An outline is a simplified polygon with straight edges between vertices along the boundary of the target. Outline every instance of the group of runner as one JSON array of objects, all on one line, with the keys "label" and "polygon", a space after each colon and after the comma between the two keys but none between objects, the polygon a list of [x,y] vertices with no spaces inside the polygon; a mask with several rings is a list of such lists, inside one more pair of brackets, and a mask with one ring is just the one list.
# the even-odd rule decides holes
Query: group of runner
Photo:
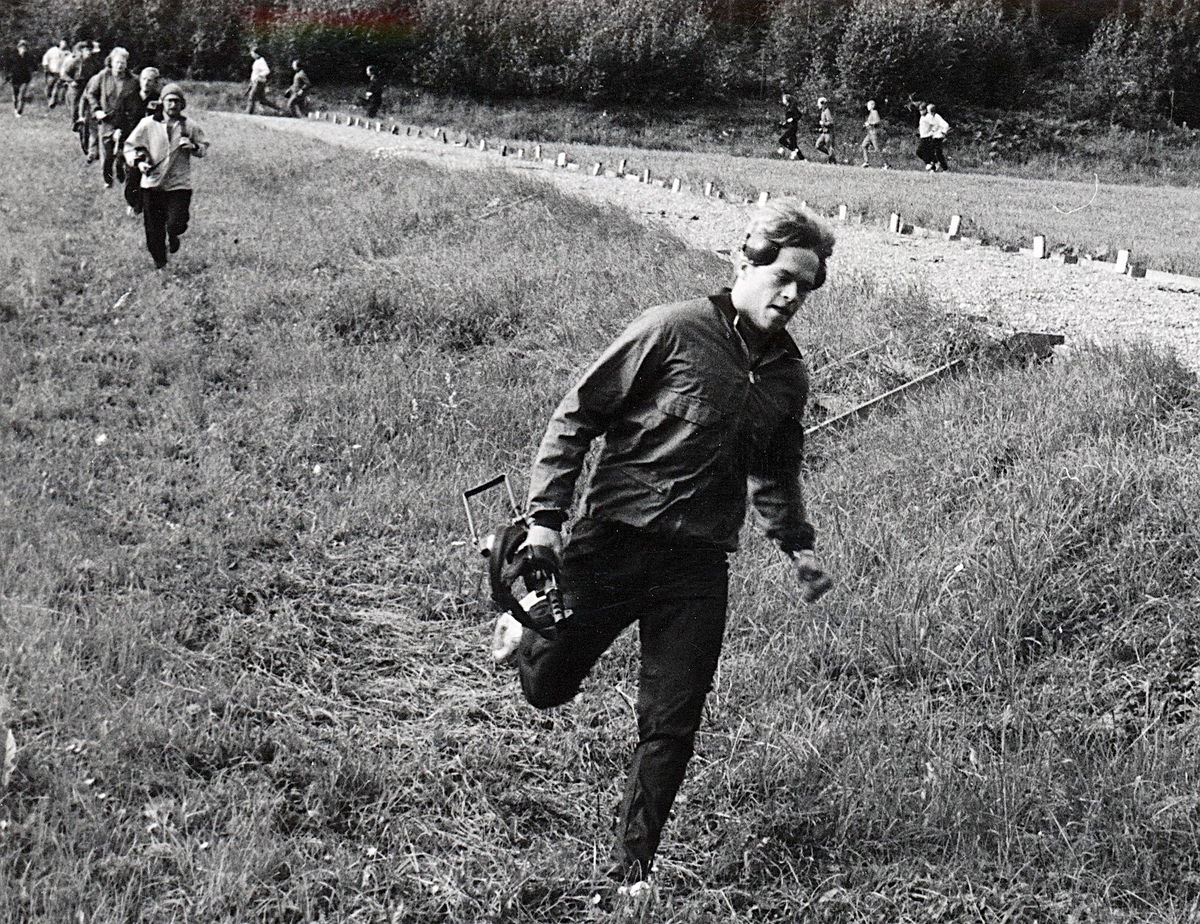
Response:
[{"label": "group of runner", "polygon": [[[920,113],[917,154],[929,172],[948,170],[944,152],[944,140],[950,129],[949,124],[938,114],[934,103],[918,103]],[[782,131],[777,140],[779,154],[794,160],[806,160],[805,155],[801,152],[798,139],[800,124],[804,116],[801,106],[792,94],[784,93],[780,100],[786,111],[778,126]],[[885,155],[884,123],[874,100],[868,100],[863,124],[864,134],[859,146],[862,153],[862,167],[870,168],[872,151],[879,158],[883,169],[890,168]],[[838,164],[835,136],[835,120],[827,98],[822,96],[817,99],[814,148],[830,164]]]},{"label": "group of runner", "polygon": [[[185,116],[186,98],[178,83],[165,82],[157,68],[147,65],[134,76],[129,67],[130,54],[118,45],[102,57],[99,42],[78,42],[72,47],[64,40],[47,49],[39,65],[44,74],[47,108],[68,107],[70,124],[88,166],[99,161],[105,190],[119,183],[123,188],[127,215],[143,217],[147,249],[159,269],[180,246],[180,237],[188,228],[191,201],[190,158],[204,156],[209,145],[200,127]],[[4,73],[12,85],[14,116],[20,118],[26,104],[29,86],[37,69],[23,39],[4,60]]]}]

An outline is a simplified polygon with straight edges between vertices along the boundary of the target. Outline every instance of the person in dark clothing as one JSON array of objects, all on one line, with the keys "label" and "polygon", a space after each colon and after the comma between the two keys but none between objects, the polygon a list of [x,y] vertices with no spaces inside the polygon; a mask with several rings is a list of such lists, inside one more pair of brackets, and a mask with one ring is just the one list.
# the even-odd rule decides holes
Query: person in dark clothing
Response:
[{"label": "person in dark clothing", "polygon": [[307,99],[311,84],[301,60],[297,59],[292,61],[294,74],[292,83],[285,96],[288,102],[288,111],[293,117],[304,118],[308,115],[308,106]]},{"label": "person in dark clothing", "polygon": [[[133,110],[136,115],[135,126],[145,117],[161,117],[161,98],[162,82],[160,72],[155,67],[145,67],[139,74],[138,80],[139,84],[138,106]],[[127,211],[130,216],[142,214],[141,171],[127,168],[124,183],[124,197],[127,204]]]},{"label": "person in dark clothing", "polygon": [[17,42],[15,51],[11,53],[5,63],[5,72],[11,84],[14,115],[20,119],[27,99],[28,87],[32,79],[33,74],[38,70],[39,64],[28,51],[28,47],[26,41],[22,39]]},{"label": "person in dark clothing", "polygon": [[367,65],[366,70],[368,84],[361,98],[361,103],[366,112],[367,118],[374,118],[378,113],[383,103],[383,83],[378,73],[378,69],[373,65]]},{"label": "person in dark clothing", "polygon": [[[537,708],[557,707],[573,698],[600,655],[634,622],[640,625],[641,658],[637,711],[638,739],[619,811],[610,874],[629,901],[653,893],[648,878],[665,822],[682,782],[720,653],[726,617],[728,554],[736,549],[748,497],[764,523],[766,533],[792,561],[803,599],[813,603],[833,585],[815,553],[815,532],[806,515],[800,480],[808,375],[803,358],[785,328],[812,291],[822,286],[835,238],[826,222],[801,204],[783,198],[758,207],[747,228],[732,287],[713,296],[651,309],[637,319],[607,348],[562,400],[550,421],[533,464],[527,510],[532,523],[523,550],[534,562],[559,562],[566,614],[550,639],[524,627],[509,613],[498,619],[491,654],[498,663],[516,662],[524,695]],[[564,553],[559,538],[593,442],[605,440]]]},{"label": "person in dark clothing", "polygon": [[778,126],[783,130],[778,139],[778,153],[782,155],[789,155],[791,159],[805,159],[799,149],[798,140],[798,130],[802,113],[800,106],[790,94],[785,93],[781,96],[781,101],[785,108],[785,114]]},{"label": "person in dark clothing", "polygon": [[82,151],[85,156],[93,149],[93,137],[96,127],[85,97],[85,91],[90,81],[103,69],[103,60],[93,45],[86,42],[80,42],[77,47],[76,59],[72,69],[71,86],[72,111],[74,120],[73,128],[78,134]]}]

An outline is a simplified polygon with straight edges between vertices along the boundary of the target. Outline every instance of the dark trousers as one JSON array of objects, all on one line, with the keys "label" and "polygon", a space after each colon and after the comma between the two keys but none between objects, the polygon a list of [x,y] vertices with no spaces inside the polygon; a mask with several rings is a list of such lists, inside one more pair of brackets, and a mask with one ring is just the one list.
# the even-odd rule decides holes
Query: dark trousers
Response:
[{"label": "dark trousers", "polygon": [[258,81],[252,81],[248,93],[247,113],[254,114],[256,104],[261,104],[275,110],[277,112],[281,111],[279,106],[267,97],[266,93],[267,89],[267,83]]},{"label": "dark trousers", "polygon": [[557,637],[550,642],[526,630],[518,660],[522,689],[532,705],[546,709],[571,700],[597,660],[629,625],[639,623],[641,654],[637,718],[639,740],[631,762],[618,815],[613,855],[615,877],[635,882],[649,873],[667,818],[693,752],[694,740],[719,658],[726,619],[728,569],[725,551],[667,546],[630,527],[585,520],[577,525],[564,554],[563,577],[567,606],[573,613],[560,623]]},{"label": "dark trousers", "polygon": [[15,82],[12,85],[12,94],[14,111],[18,114],[22,113],[27,98],[28,82],[19,83]]},{"label": "dark trousers", "polygon": [[928,166],[933,164],[934,160],[934,140],[930,137],[920,138],[916,151],[918,157]]},{"label": "dark trousers", "polygon": [[167,191],[156,189],[141,189],[142,207],[147,248],[152,256],[157,267],[164,267],[168,260],[168,237],[178,237],[187,231],[190,215],[190,204],[192,193],[191,189]]},{"label": "dark trousers", "polygon": [[948,168],[944,153],[944,139],[938,138],[930,138],[931,144],[930,161],[933,165],[935,169],[947,170]]},{"label": "dark trousers", "polygon": [[135,214],[142,214],[142,193],[140,184],[141,174],[139,170],[127,166],[124,184],[124,199]]},{"label": "dark trousers", "polygon": [[115,179],[124,182],[126,176],[124,159],[116,143],[112,131],[106,132],[102,129],[98,129],[99,144],[101,151],[103,179],[106,185],[111,185]]}]

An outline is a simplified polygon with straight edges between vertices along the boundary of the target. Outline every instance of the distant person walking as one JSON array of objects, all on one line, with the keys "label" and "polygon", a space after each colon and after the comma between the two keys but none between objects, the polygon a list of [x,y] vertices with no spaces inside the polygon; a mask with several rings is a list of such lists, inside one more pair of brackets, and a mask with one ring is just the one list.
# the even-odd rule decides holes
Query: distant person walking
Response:
[{"label": "distant person walking", "polygon": [[180,86],[171,82],[163,87],[161,95],[161,120],[149,115],[142,119],[125,142],[124,155],[127,163],[139,172],[146,243],[157,269],[167,266],[169,253],[176,253],[180,247],[180,238],[188,229],[192,195],[191,158],[205,156],[209,145],[200,127],[183,115],[186,100]]},{"label": "distant person walking", "polygon": [[933,123],[929,116],[929,104],[923,102],[919,104],[918,143],[916,150],[917,157],[925,164],[926,171],[933,171],[933,142],[932,137]]},{"label": "distant person walking", "polygon": [[860,145],[863,156],[863,167],[870,167],[870,151],[874,151],[880,156],[884,169],[888,167],[887,161],[883,158],[881,137],[882,127],[882,119],[878,111],[874,100],[868,100],[866,105],[867,113],[864,123],[865,135]]},{"label": "distant person walking", "polygon": [[[91,79],[85,91],[85,97],[96,125],[96,141],[102,161],[102,177],[105,188],[111,188],[115,179],[123,181],[125,177],[125,164],[120,156],[121,144],[135,125],[140,104],[138,97],[139,84],[128,72],[128,51],[119,46],[112,49],[107,58],[107,66]],[[89,154],[89,162],[95,160],[97,151],[93,149]]]},{"label": "distant person walking", "polygon": [[361,98],[361,102],[368,118],[374,118],[378,113],[383,103],[383,83],[378,72],[378,68],[374,65],[367,65],[366,70],[366,75],[368,79],[368,83]]},{"label": "distant person walking", "polygon": [[304,69],[303,63],[300,59],[292,60],[292,66],[294,73],[292,83],[285,96],[288,102],[288,111],[293,117],[304,118],[308,115],[307,97],[311,86],[311,82]]},{"label": "distant person walking", "polygon": [[249,52],[253,60],[251,70],[248,94],[247,113],[251,114],[255,113],[255,106],[260,103],[278,112],[282,111],[280,107],[266,96],[266,92],[271,70],[266,58],[262,55],[257,47],[252,47]]},{"label": "distant person walking", "polygon": [[785,93],[781,95],[781,102],[785,109],[784,115],[778,126],[783,131],[778,139],[778,154],[783,155],[789,155],[792,160],[805,159],[799,149],[798,140],[798,131],[802,114],[799,104],[792,95]]},{"label": "distant person walking", "polygon": [[50,46],[45,52],[41,60],[41,64],[45,77],[45,92],[48,108],[54,108],[58,100],[59,85],[62,78],[61,71],[67,52],[67,41],[63,38],[55,45]]},{"label": "distant person walking", "polygon": [[5,62],[5,72],[11,84],[14,114],[16,118],[20,118],[27,98],[28,87],[33,75],[37,68],[37,64],[29,53],[27,42],[23,39],[17,42],[15,51],[10,54]]},{"label": "distant person walking", "polygon": [[926,117],[929,121],[931,165],[934,171],[947,171],[948,167],[944,154],[944,141],[950,129],[949,124],[937,113],[936,106],[930,102],[927,107]]},{"label": "distant person walking", "polygon": [[835,120],[825,97],[820,97],[816,103],[819,110],[817,132],[815,146],[817,150],[826,156],[827,163],[836,164],[834,128]]}]

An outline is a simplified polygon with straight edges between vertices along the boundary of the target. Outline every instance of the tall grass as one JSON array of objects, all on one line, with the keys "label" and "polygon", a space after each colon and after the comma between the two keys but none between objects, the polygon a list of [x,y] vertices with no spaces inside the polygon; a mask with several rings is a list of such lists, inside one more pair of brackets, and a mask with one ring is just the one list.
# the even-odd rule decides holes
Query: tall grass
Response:
[{"label": "tall grass", "polygon": [[[168,271],[155,273],[119,203],[75,159],[65,127],[34,115],[8,136],[14,166],[1,176],[0,415],[0,692],[20,751],[0,804],[0,921],[586,920],[628,751],[634,644],[623,639],[573,706],[541,714],[523,705],[511,676],[488,667],[478,559],[465,544],[458,491],[500,470],[522,474],[554,402],[591,356],[646,304],[710,291],[728,276],[725,264],[633,223],[503,175],[449,175],[421,165],[374,161],[247,126],[213,131],[212,156],[198,165],[193,227]],[[1148,353],[1080,350],[1071,361],[1026,370],[979,367],[853,429],[812,438],[809,492],[824,551],[841,580],[827,604],[798,610],[785,563],[750,529],[734,570],[731,627],[699,750],[662,851],[663,920],[1187,920],[1197,912],[1194,772],[1197,405],[1195,385],[1171,359]],[[934,362],[962,333],[917,283],[838,276],[808,307],[797,332],[814,365],[893,335],[861,369],[815,378],[832,395],[873,389],[899,366]]]}]

